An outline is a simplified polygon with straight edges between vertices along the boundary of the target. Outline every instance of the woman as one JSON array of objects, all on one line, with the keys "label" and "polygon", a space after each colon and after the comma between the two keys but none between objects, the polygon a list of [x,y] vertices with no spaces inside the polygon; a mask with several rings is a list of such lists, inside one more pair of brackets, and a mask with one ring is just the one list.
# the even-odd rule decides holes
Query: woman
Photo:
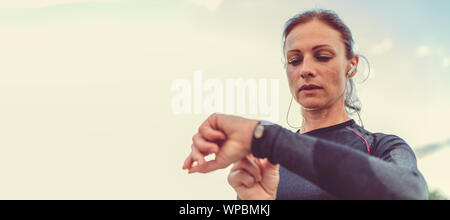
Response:
[{"label": "woman", "polygon": [[[233,187],[241,199],[428,199],[428,192],[426,182],[418,169],[414,153],[407,143],[397,136],[370,132],[359,126],[349,117],[349,112],[361,110],[354,103],[352,97],[354,92],[352,79],[355,75],[359,57],[353,53],[353,39],[349,29],[334,12],[325,10],[315,10],[305,12],[294,17],[287,22],[283,36],[284,55],[287,61],[286,70],[292,96],[301,106],[303,121],[302,127],[296,134],[277,125],[228,115],[213,114],[200,127],[198,133],[194,135],[191,153],[186,159],[182,169],[189,169],[190,173],[198,172],[205,173],[234,164],[228,177],[229,184]],[[206,162],[204,156],[213,153],[217,154],[214,160]]]}]

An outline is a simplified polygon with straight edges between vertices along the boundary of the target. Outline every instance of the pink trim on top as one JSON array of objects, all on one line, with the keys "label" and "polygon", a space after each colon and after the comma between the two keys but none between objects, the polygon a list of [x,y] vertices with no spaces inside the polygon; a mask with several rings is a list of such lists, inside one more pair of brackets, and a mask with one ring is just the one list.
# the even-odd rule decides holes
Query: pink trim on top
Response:
[{"label": "pink trim on top", "polygon": [[346,128],[352,131],[357,135],[363,139],[365,141],[368,153],[370,154],[370,150],[368,142],[364,137],[351,128],[347,126],[346,127]]}]

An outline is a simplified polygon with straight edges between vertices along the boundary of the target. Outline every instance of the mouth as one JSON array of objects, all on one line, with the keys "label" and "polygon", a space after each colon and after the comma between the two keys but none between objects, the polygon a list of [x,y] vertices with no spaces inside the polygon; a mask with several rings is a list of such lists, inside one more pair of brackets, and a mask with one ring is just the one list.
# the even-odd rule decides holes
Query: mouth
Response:
[{"label": "mouth", "polygon": [[301,87],[299,90],[299,92],[308,92],[317,90],[322,89],[324,88],[314,84],[306,84],[302,86]]}]

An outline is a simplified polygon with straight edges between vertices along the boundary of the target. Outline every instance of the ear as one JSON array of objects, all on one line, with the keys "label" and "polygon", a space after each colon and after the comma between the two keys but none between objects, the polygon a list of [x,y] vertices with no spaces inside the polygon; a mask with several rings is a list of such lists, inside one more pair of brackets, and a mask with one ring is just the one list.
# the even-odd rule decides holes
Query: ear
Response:
[{"label": "ear", "polygon": [[[357,68],[359,61],[359,57],[358,55],[354,55],[352,59],[350,59],[350,62],[349,67],[347,71],[347,76],[348,78],[352,78],[356,73]],[[353,65],[354,69],[353,71],[349,73],[349,72],[352,68],[351,65]]]}]

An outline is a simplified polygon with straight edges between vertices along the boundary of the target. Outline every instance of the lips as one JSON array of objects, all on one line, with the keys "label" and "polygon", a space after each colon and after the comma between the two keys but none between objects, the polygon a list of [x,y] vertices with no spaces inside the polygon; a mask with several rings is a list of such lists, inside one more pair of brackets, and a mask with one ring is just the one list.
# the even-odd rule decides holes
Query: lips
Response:
[{"label": "lips", "polygon": [[323,88],[317,85],[313,84],[306,84],[302,86],[301,87],[299,90],[300,91],[306,91],[318,89],[323,89]]}]

